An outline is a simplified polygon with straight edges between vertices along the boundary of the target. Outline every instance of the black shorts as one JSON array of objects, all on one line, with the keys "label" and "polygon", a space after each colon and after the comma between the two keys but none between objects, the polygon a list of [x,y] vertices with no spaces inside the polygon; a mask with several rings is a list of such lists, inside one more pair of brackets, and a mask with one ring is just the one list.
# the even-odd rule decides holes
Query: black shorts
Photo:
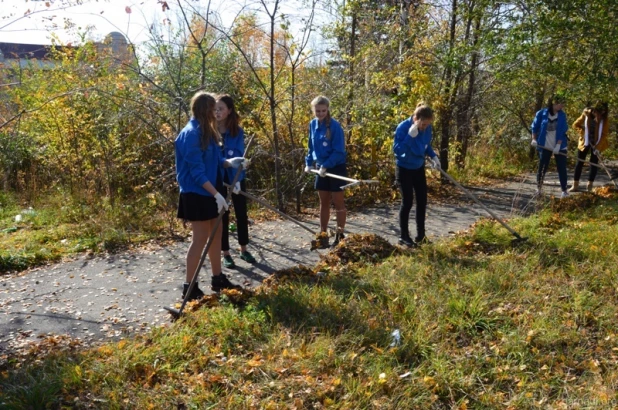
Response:
[{"label": "black shorts", "polygon": [[218,217],[218,211],[215,197],[202,195],[195,193],[181,193],[179,199],[177,217],[189,221],[204,221],[213,219]]},{"label": "black shorts", "polygon": [[[321,191],[338,192],[342,191],[341,187],[349,183],[349,182],[340,179],[329,177],[321,177],[317,174],[314,186],[316,190]],[[347,176],[347,169],[346,164],[342,164],[336,166],[332,168],[327,168],[327,173],[342,176]]]}]

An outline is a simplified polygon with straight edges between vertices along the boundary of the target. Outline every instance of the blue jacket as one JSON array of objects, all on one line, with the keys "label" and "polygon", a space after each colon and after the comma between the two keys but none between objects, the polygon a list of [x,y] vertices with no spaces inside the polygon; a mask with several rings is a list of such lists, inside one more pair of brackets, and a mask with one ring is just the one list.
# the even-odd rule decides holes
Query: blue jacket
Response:
[{"label": "blue jacket", "polygon": [[[245,148],[244,145],[244,133],[243,129],[239,127],[239,131],[237,135],[233,137],[230,134],[229,130],[222,134],[223,140],[223,158],[228,159],[236,157],[243,157]],[[236,169],[230,167],[224,170],[226,176],[226,180],[229,184],[234,180],[237,169]],[[245,170],[243,170],[238,180],[241,181],[245,178]]]},{"label": "blue jacket", "polygon": [[[547,129],[549,110],[547,107],[537,112],[531,126],[532,133],[537,135],[538,151],[542,152],[545,145]],[[561,109],[558,113],[556,136],[556,141],[562,140],[560,150],[562,151],[567,150],[567,137],[566,133],[568,129],[567,116]]]},{"label": "blue jacket", "polygon": [[346,163],[346,156],[344,134],[341,125],[335,120],[331,118],[330,123],[330,139],[326,139],[326,133],[327,127],[314,118],[309,125],[308,153],[306,157],[306,165],[311,167],[315,161],[318,167],[332,168]]},{"label": "blue jacket", "polygon": [[424,130],[419,132],[417,136],[413,138],[408,133],[413,124],[412,118],[408,118],[397,126],[394,137],[393,150],[396,160],[396,165],[406,169],[417,169],[423,166],[425,161],[425,156],[432,158],[437,157],[431,146],[432,136],[432,126],[430,125]]},{"label": "blue jacket", "polygon": [[216,187],[217,177],[223,177],[223,159],[221,153],[221,149],[213,139],[205,150],[202,150],[200,144],[200,136],[201,132],[199,122],[193,117],[181,131],[175,141],[175,156],[177,180],[179,184],[181,193],[195,193],[207,196],[212,196],[208,191],[203,188],[203,184],[210,181],[212,185]]}]

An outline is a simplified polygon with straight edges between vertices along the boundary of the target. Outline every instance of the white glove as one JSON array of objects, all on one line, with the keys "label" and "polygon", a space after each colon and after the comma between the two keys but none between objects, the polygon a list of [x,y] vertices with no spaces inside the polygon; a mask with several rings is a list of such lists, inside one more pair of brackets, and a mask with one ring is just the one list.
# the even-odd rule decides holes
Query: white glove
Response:
[{"label": "white glove", "polygon": [[250,160],[246,159],[243,157],[233,157],[235,158],[228,159],[225,161],[228,165],[229,166],[233,168],[238,168],[241,164],[245,170],[250,164]]},{"label": "white glove", "polygon": [[530,145],[535,148],[538,146],[538,143],[536,139],[532,139]]},{"label": "white glove", "polygon": [[312,168],[313,167],[311,167],[307,165],[306,167],[305,165],[304,172],[306,173],[310,173]]},{"label": "white glove", "polygon": [[232,190],[233,194],[239,195],[237,194],[239,194],[241,190],[240,183],[238,180],[235,184],[234,188]]},{"label": "white glove", "polygon": [[327,168],[326,168],[322,166],[322,168],[321,166],[318,173],[321,177],[325,177],[327,172]]},{"label": "white glove", "polygon": [[413,139],[414,138],[418,135],[419,131],[418,130],[418,126],[415,122],[409,130],[408,133],[409,137],[410,135]]},{"label": "white glove", "polygon": [[557,143],[553,150],[553,154],[557,155],[559,153],[561,145]]},{"label": "white glove", "polygon": [[436,157],[431,158],[431,166],[432,168],[437,170],[441,169],[441,165],[440,160],[437,155]]},{"label": "white glove", "polygon": [[223,212],[221,211],[223,210],[227,211],[229,208],[229,206],[224,197],[218,192],[214,197],[216,201],[218,212],[219,213]]}]

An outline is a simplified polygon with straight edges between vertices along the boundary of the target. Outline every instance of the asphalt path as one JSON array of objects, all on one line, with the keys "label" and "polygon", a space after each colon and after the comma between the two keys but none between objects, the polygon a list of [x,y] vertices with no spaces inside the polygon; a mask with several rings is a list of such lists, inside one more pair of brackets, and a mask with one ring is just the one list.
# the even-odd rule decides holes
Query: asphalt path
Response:
[{"label": "asphalt path", "polygon": [[[49,335],[65,335],[86,344],[127,337],[170,323],[170,315],[163,308],[180,302],[182,284],[184,280],[184,264],[189,242],[185,240],[165,246],[150,244],[139,249],[103,256],[82,255],[71,261],[33,269],[14,275],[0,277],[0,354],[10,353]],[[242,261],[234,250],[232,254],[237,265],[236,269],[223,269],[232,281],[247,287],[255,287],[266,277],[277,270],[302,264],[312,267],[325,250],[310,251],[311,234],[289,221],[283,219],[250,225],[250,250],[258,261],[253,265]],[[494,187],[470,187],[470,191],[501,218],[507,218],[535,211],[535,176],[530,174]],[[466,229],[480,218],[489,216],[485,210],[462,195],[461,199],[445,204],[429,203],[427,217],[428,237],[435,240]],[[346,229],[348,233],[375,233],[395,244],[398,238],[398,203],[350,212]],[[560,189],[556,172],[549,172],[545,179],[544,195],[560,196]],[[204,291],[209,288],[210,270],[208,265],[201,272],[204,278]],[[596,185],[610,184],[609,178],[604,172],[599,172]],[[318,230],[317,220],[306,220],[306,224]],[[411,233],[415,233],[414,216],[410,215]],[[587,172],[585,168],[582,180],[584,187]],[[236,243],[234,236],[230,241],[233,247]]]}]

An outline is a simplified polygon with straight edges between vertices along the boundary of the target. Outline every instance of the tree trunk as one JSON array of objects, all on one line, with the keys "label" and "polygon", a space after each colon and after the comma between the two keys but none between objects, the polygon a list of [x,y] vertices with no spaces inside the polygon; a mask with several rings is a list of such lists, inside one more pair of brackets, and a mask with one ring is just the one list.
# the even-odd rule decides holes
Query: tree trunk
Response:
[{"label": "tree trunk", "polygon": [[454,90],[452,66],[451,59],[453,55],[456,31],[457,13],[457,0],[452,0],[452,4],[450,28],[448,59],[444,77],[444,107],[438,111],[439,116],[441,133],[440,150],[439,156],[440,156],[441,167],[446,171],[448,170],[450,137],[450,128],[452,120],[453,104],[452,96],[455,92]]}]

